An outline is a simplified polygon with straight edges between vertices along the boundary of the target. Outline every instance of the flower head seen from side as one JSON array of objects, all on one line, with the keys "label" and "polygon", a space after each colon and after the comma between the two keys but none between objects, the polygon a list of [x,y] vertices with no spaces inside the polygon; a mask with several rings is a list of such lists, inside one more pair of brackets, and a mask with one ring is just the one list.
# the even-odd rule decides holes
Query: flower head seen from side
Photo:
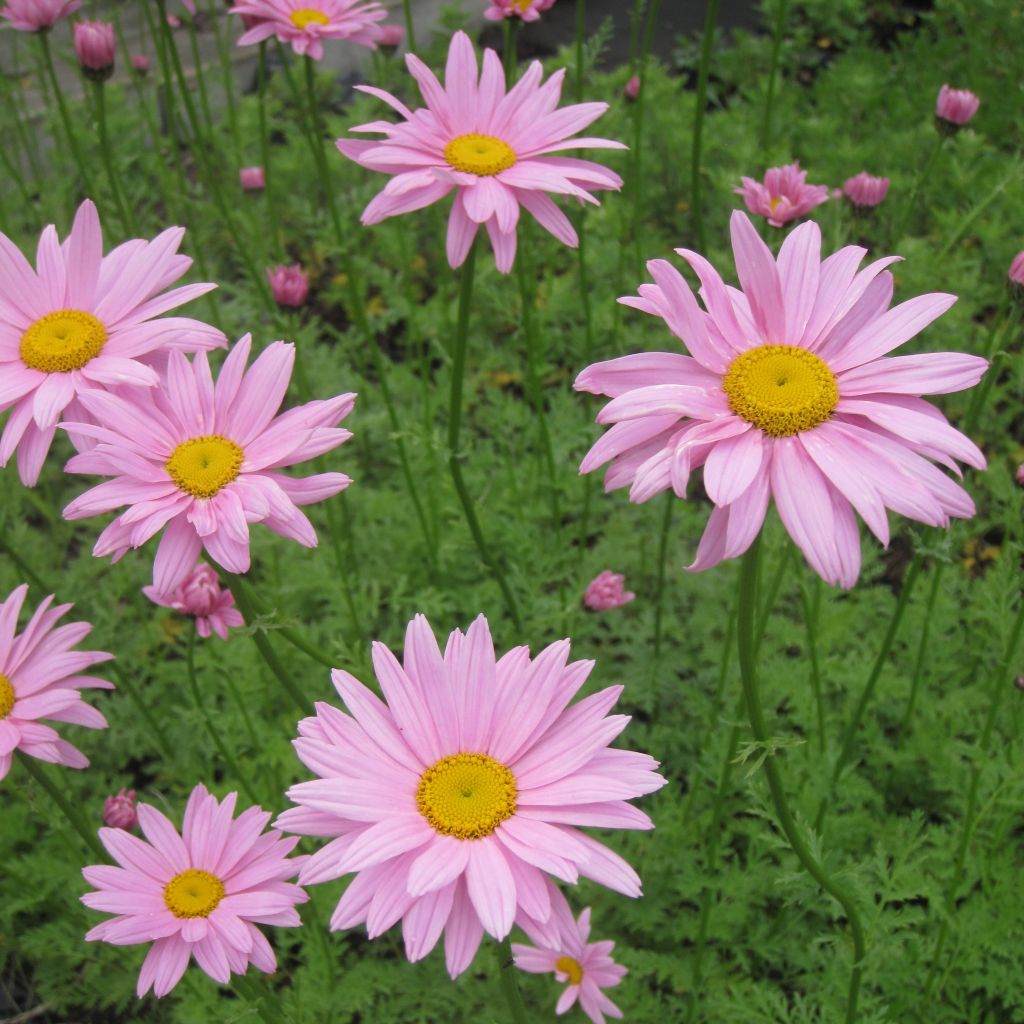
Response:
[{"label": "flower head seen from side", "polygon": [[63,428],[94,439],[96,445],[70,459],[67,471],[113,477],[76,498],[64,509],[65,518],[78,519],[130,506],[102,532],[92,553],[98,557],[140,546],[164,529],[154,560],[153,586],[159,594],[172,594],[193,571],[203,548],[226,572],[243,573],[250,567],[249,523],[259,523],[310,548],[318,544],[314,528],[299,507],[339,494],[352,481],[336,471],[296,479],[280,471],[334,449],[352,435],[336,425],[351,411],[356,396],[351,393],[307,403],[276,416],[289,384],[294,361],[294,345],[275,341],[246,369],[252,340],[247,335],[230,350],[215,383],[205,353],[199,353],[191,363],[179,352],[172,352],[161,388],[124,390],[118,394],[96,391],[84,392],[80,400],[94,423],[62,423]]},{"label": "flower head seen from side", "polygon": [[58,419],[83,391],[118,385],[156,385],[159,376],[146,359],[163,350],[197,351],[226,346],[222,332],[201,322],[183,317],[162,317],[164,313],[217,287],[213,284],[193,284],[165,291],[190,268],[191,258],[177,254],[185,229],[170,227],[151,241],[136,239],[121,244],[104,257],[100,224],[94,204],[87,199],[79,206],[70,235],[61,243],[52,224],[39,238],[36,271],[7,237],[0,232],[0,411],[10,410],[0,442],[0,466],[5,466],[16,450],[20,478],[27,487],[35,484],[54,435]]},{"label": "flower head seen from side", "polygon": [[1024,251],[1020,251],[1014,258],[1008,270],[1007,277],[1008,285],[1012,300],[1020,306],[1024,306]]},{"label": "flower head seen from side", "polygon": [[962,127],[974,117],[980,105],[980,98],[971,91],[966,89],[954,89],[947,84],[943,84],[937,96],[935,113],[938,120],[955,129]]},{"label": "flower head seen from side", "polygon": [[624,590],[625,578],[622,573],[615,573],[610,570],[604,570],[588,584],[584,592],[583,603],[589,609],[595,611],[602,611],[620,607],[634,600],[636,596],[634,592],[628,592]]},{"label": "flower head seen from side", "polygon": [[734,192],[742,196],[745,204],[750,212],[765,217],[771,226],[780,227],[790,221],[803,216],[817,206],[829,199],[829,187],[824,185],[811,185],[806,182],[807,172],[801,169],[797,160],[793,164],[767,169],[763,184],[745,176],[741,177],[742,186],[734,188]]},{"label": "flower head seen from side", "polygon": [[428,106],[412,111],[392,95],[370,86],[356,87],[388,103],[404,119],[396,125],[381,120],[355,127],[351,131],[381,133],[387,137],[374,141],[341,139],[336,143],[341,153],[365,167],[394,176],[365,209],[361,219],[365,226],[431,205],[455,191],[448,223],[447,258],[453,269],[464,263],[481,224],[488,232],[499,272],[508,272],[514,264],[520,207],[526,209],[545,229],[569,247],[578,246],[576,231],[550,195],[560,195],[598,204],[591,191],[621,188],[621,177],[599,164],[560,155],[563,151],[581,148],[625,148],[620,143],[598,138],[571,138],[605,112],[607,103],[586,103],[557,108],[565,71],[558,71],[542,85],[542,67],[536,60],[507,93],[501,60],[493,50],[485,49],[481,72],[470,38],[460,30],[450,42],[444,87],[416,55],[406,54],[406,62]]},{"label": "flower head seen from side", "polygon": [[296,308],[300,307],[305,303],[309,293],[310,284],[308,276],[299,263],[289,265],[282,265],[267,269],[266,273],[274,299],[280,306]]},{"label": "flower head seen from side", "polygon": [[86,76],[102,82],[113,74],[114,67],[116,43],[113,23],[98,21],[74,22],[73,31],[73,40],[76,56]]},{"label": "flower head seen from side", "polygon": [[170,594],[161,593],[151,586],[144,587],[143,591],[147,598],[155,604],[194,617],[197,631],[200,637],[207,639],[213,631],[223,640],[227,640],[229,628],[244,626],[244,619],[240,611],[234,607],[234,598],[230,590],[221,588],[216,572],[208,563],[200,562],[186,579]]},{"label": "flower head seen from side", "polygon": [[107,827],[118,828],[128,831],[134,829],[137,823],[137,795],[135,790],[127,790],[122,787],[117,794],[106,797],[103,810],[103,822]]},{"label": "flower head seen from side", "polygon": [[650,756],[607,746],[626,726],[628,717],[608,714],[623,688],[614,686],[568,706],[592,669],[593,662],[568,662],[569,641],[554,643],[531,659],[528,648],[518,646],[497,660],[486,619],[480,615],[467,632],[453,631],[442,654],[424,616],[416,616],[407,629],[403,664],[380,642],[373,645],[374,667],[386,704],[346,671],[334,671],[332,680],[350,714],[318,702],[315,716],[301,721],[295,746],[300,759],[320,778],[294,785],[287,794],[298,806],[282,813],[275,825],[288,831],[335,838],[311,857],[299,880],[306,885],[356,873],[331,917],[332,930],[365,923],[372,939],[402,920],[407,958],[414,962],[428,955],[444,932],[447,967],[453,978],[467,968],[485,932],[502,940],[517,920],[543,930],[552,917],[553,896],[547,874],[573,884],[581,875],[632,897],[640,894],[639,877],[623,859],[578,827],[649,829],[650,818],[627,802],[665,784]]},{"label": "flower head seen from side", "polygon": [[874,176],[864,171],[844,181],[842,193],[857,208],[872,208],[877,206],[885,199],[891,183],[888,178]]},{"label": "flower head seen from side", "polygon": [[294,926],[302,924],[295,906],[309,899],[302,888],[290,882],[307,858],[288,856],[299,840],[264,831],[271,816],[257,805],[235,816],[235,792],[220,802],[199,783],[192,792],[185,811],[181,835],[159,809],[143,803],[136,808],[144,840],[118,828],[100,828],[98,837],[119,866],[95,865],[83,868],[83,876],[96,889],[80,897],[87,907],[116,915],[92,928],[85,937],[87,941],[105,941],[115,945],[153,943],[143,963],[136,988],[140,998],[152,988],[158,998],[166,995],[179,981],[192,957],[203,971],[221,984],[227,984],[232,974],[245,974],[250,964],[266,974],[276,970],[276,955],[257,925]]},{"label": "flower head seen from side", "polygon": [[68,604],[52,606],[53,595],[44,599],[20,634],[16,633],[17,623],[28,589],[27,584],[21,584],[0,605],[0,780],[8,774],[15,749],[40,760],[75,768],[88,767],[89,760],[42,719],[97,729],[106,728],[107,722],[102,714],[83,700],[80,691],[91,688],[114,689],[108,681],[83,673],[93,665],[110,660],[113,656],[107,652],[73,650],[74,646],[88,635],[92,627],[87,621],[56,625],[72,606]]},{"label": "flower head seen from side", "polygon": [[59,20],[66,17],[80,8],[82,0],[7,0],[5,7],[0,12],[0,16],[10,21],[13,28],[20,31],[35,32],[48,30]]},{"label": "flower head seen from side", "polygon": [[788,532],[816,572],[831,584],[852,587],[860,570],[860,544],[854,509],[883,544],[890,540],[886,509],[935,527],[975,514],[971,496],[933,463],[958,471],[955,459],[977,468],[986,466],[982,452],[921,395],[964,391],[978,382],[988,363],[976,356],[950,352],[889,356],[954,304],[956,296],[940,293],[924,294],[890,308],[894,278],[885,268],[898,257],[883,258],[857,272],[866,250],[851,245],[820,261],[820,229],[812,222],[799,226],[783,243],[776,261],[744,213],[732,216],[732,242],[741,290],[727,286],[708,260],[686,249],[676,250],[699,277],[705,309],[701,309],[684,278],[665,260],[647,264],[656,283],[641,285],[638,296],[619,300],[663,320],[690,352],[636,354],[590,366],[577,377],[576,389],[610,397],[597,422],[613,425],[584,458],[580,472],[589,472],[610,461],[605,490],[630,486],[630,499],[640,503],[669,488],[685,498],[690,472],[703,465],[704,488],[715,506],[690,569],[701,570],[744,553],[759,532],[771,497]]},{"label": "flower head seen from side", "polygon": [[532,22],[540,20],[540,15],[554,5],[555,0],[492,0],[483,12],[484,18],[491,21],[500,21],[507,18],[517,18],[524,22]]},{"label": "flower head seen from side", "polygon": [[239,45],[250,45],[274,37],[283,43],[290,44],[295,52],[320,61],[323,57],[323,39],[346,40],[375,49],[382,32],[377,23],[389,16],[387,10],[378,3],[361,0],[238,0],[229,12],[249,19],[247,31],[239,38]]}]

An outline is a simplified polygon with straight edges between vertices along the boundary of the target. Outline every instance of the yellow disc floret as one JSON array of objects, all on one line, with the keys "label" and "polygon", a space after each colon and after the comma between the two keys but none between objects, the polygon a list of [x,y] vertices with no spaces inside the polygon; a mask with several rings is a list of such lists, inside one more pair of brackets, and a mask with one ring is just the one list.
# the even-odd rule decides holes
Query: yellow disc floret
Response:
[{"label": "yellow disc floret", "polygon": [[6,676],[0,673],[0,720],[5,719],[11,712],[17,699],[13,686]]},{"label": "yellow disc floret", "polygon": [[290,13],[289,17],[293,24],[301,30],[307,28],[310,24],[325,25],[329,24],[330,20],[327,14],[320,10],[315,8],[300,8]]},{"label": "yellow disc floret", "polygon": [[71,309],[52,312],[33,322],[22,335],[19,352],[22,362],[27,366],[45,373],[66,372],[79,369],[99,354],[108,338],[104,325],[93,315],[84,311]]},{"label": "yellow disc floret", "polygon": [[416,801],[421,814],[438,833],[462,839],[478,839],[491,834],[499,824],[515,814],[517,790],[514,775],[505,765],[483,753],[459,753],[442,758],[424,772],[416,789]]},{"label": "yellow disc floret", "polygon": [[450,141],[445,147],[444,156],[449,165],[460,171],[481,176],[493,176],[514,166],[517,160],[516,154],[506,142],[496,137],[483,134],[471,133],[458,136]]},{"label": "yellow disc floret", "polygon": [[556,962],[555,966],[557,971],[567,976],[568,980],[571,985],[579,985],[583,977],[583,969],[577,960],[568,956],[562,956]]},{"label": "yellow disc floret", "polygon": [[209,435],[195,438],[178,444],[164,466],[175,483],[182,490],[198,498],[212,498],[222,488],[238,476],[244,456],[242,448],[232,440],[219,435]]},{"label": "yellow disc floret", "polygon": [[225,894],[224,885],[218,877],[207,871],[196,869],[190,869],[176,875],[164,887],[164,902],[168,910],[179,919],[206,918],[216,909]]},{"label": "yellow disc floret", "polygon": [[772,437],[789,436],[808,430],[829,419],[839,399],[839,392],[835,376],[821,358],[801,347],[782,345],[765,345],[745,352],[732,361],[723,379],[722,386],[733,412]]}]

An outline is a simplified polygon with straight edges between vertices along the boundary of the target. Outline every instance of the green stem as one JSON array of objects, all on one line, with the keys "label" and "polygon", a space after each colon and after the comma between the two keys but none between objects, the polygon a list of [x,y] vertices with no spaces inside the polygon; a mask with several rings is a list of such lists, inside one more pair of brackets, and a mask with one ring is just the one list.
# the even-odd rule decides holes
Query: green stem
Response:
[{"label": "green stem", "polygon": [[691,188],[690,203],[694,227],[699,249],[703,251],[706,247],[701,193],[702,181],[700,168],[702,153],[703,130],[707,103],[707,95],[711,57],[718,12],[718,0],[708,0],[704,22],[696,97],[696,103],[691,158]]},{"label": "green stem", "polygon": [[[762,765],[779,825],[804,869],[822,889],[839,903],[845,913],[853,942],[853,961],[846,1005],[845,1024],[852,1024],[855,1020],[865,952],[865,938],[859,912],[852,898],[824,869],[812,853],[790,809],[784,793],[781,775],[774,752],[768,754]],[[757,538],[742,558],[738,594],[737,631],[740,671],[744,700],[755,741],[766,746],[770,743],[770,735],[766,725],[762,708],[757,675],[755,645],[755,618],[760,538]]]},{"label": "green stem", "polygon": [[676,499],[675,494],[670,492],[664,497],[665,508],[659,533],[657,573],[655,591],[655,611],[652,671],[656,671],[662,645],[666,570],[667,549]]},{"label": "green stem", "polygon": [[406,44],[408,52],[415,52],[416,43],[415,40],[414,25],[411,0],[403,0],[403,9],[406,39]]},{"label": "green stem", "polygon": [[528,1024],[528,1017],[516,979],[513,958],[510,941],[506,939],[494,945],[495,956],[501,988],[509,1011],[509,1016],[513,1024]]},{"label": "green stem", "polygon": [[[971,399],[963,420],[962,432],[969,434],[973,430],[982,411],[986,406],[989,395],[998,375],[994,366],[990,365],[982,379],[972,392]],[[996,356],[1001,350],[1007,334],[1019,324],[1020,314],[1015,305],[1011,305],[1002,323],[991,331],[984,357],[992,364]]]},{"label": "green stem", "polygon": [[1017,178],[1020,172],[1021,154],[1019,149],[1010,160],[1011,170],[1004,179],[976,204],[971,209],[960,222],[955,230],[949,233],[942,249],[936,258],[939,263],[943,262],[949,255],[976,219],[999,197],[1009,184]]},{"label": "green stem", "polygon": [[906,202],[903,215],[899,222],[899,228],[893,239],[894,244],[900,239],[907,228],[915,210],[918,196],[921,186],[931,172],[932,168],[945,141],[945,136],[938,134],[926,161],[922,164],[917,177],[914,182]]},{"label": "green stem", "polygon": [[121,670],[117,662],[111,662],[109,669],[117,681],[117,687],[126,694],[138,711],[150,730],[158,748],[165,759],[172,763],[175,759],[175,751],[154,714],[150,705],[141,695],[130,672]]},{"label": "green stem", "polygon": [[234,72],[232,64],[232,50],[231,43],[222,27],[221,18],[218,12],[210,11],[211,19],[216,39],[222,75],[222,85],[224,90],[227,113],[236,160],[236,164],[241,164],[242,147],[237,112]]},{"label": "green stem", "polygon": [[584,47],[586,28],[586,0],[576,0],[575,37],[576,90],[576,103],[582,102],[584,89]]},{"label": "green stem", "polygon": [[776,16],[773,28],[773,43],[770,68],[762,126],[760,144],[766,161],[770,142],[771,122],[775,90],[775,86],[788,5],[788,0],[778,0],[776,11]]},{"label": "green stem", "polygon": [[96,101],[97,118],[102,154],[108,178],[124,229],[129,236],[135,237],[137,232],[132,214],[125,198],[115,166],[107,123],[105,85],[103,81],[94,82]]},{"label": "green stem", "polygon": [[19,754],[19,760],[28,773],[43,789],[60,810],[67,821],[81,837],[91,853],[95,855],[102,861],[107,861],[107,855],[95,831],[90,829],[83,818],[79,807],[69,802],[51,778],[45,765],[29,755]]},{"label": "green stem", "polygon": [[895,745],[896,750],[900,748],[908,730],[914,713],[920,683],[923,676],[925,663],[928,653],[928,644],[932,620],[945,569],[945,563],[940,563],[934,566],[925,609],[921,624],[919,641],[915,659],[909,695],[905,712],[898,729]]},{"label": "green stem", "polygon": [[642,201],[643,189],[641,188],[643,156],[643,129],[646,104],[646,85],[648,58],[653,42],[654,29],[659,11],[660,0],[649,0],[639,63],[639,92],[635,106],[634,135],[632,156],[631,181],[633,225],[633,232],[637,263],[643,263],[643,246],[641,237]]},{"label": "green stem", "polygon": [[274,249],[278,256],[283,256],[284,250],[281,241],[282,223],[279,212],[275,185],[276,179],[272,172],[271,164],[270,143],[266,106],[267,77],[267,44],[265,40],[259,43],[257,73],[257,103],[259,126],[261,161],[265,178],[264,194],[270,219],[271,231],[274,242]]},{"label": "green stem", "polygon": [[517,59],[517,45],[519,25],[519,20],[514,18],[506,18],[503,23],[504,32],[503,61],[506,84],[506,88],[510,88],[516,79]]},{"label": "green stem", "polygon": [[188,33],[200,103],[200,107],[208,133],[208,138],[213,139],[215,130],[209,98],[195,24],[193,19],[188,17]]},{"label": "green stem", "polygon": [[824,755],[826,750],[826,734],[818,642],[818,632],[823,584],[821,577],[815,574],[810,595],[805,584],[801,581],[801,597],[803,606],[811,672],[811,680],[815,701],[817,716],[819,754]]}]

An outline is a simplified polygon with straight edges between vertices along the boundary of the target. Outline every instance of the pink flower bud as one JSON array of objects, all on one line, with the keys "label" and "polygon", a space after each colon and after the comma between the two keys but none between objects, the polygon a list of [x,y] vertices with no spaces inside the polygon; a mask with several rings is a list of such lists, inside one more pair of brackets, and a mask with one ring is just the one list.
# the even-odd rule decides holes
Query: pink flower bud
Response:
[{"label": "pink flower bud", "polygon": [[980,104],[980,99],[971,90],[961,89],[953,89],[947,84],[943,84],[939,92],[936,103],[936,117],[957,127],[965,125],[973,118]]},{"label": "pink flower bud", "polygon": [[185,580],[170,594],[162,594],[152,586],[143,587],[143,591],[147,598],[156,604],[195,617],[197,633],[205,640],[214,632],[222,639],[227,640],[229,627],[239,627],[244,625],[243,615],[234,607],[234,599],[230,590],[222,589],[214,569],[202,561]]},{"label": "pink flower bud", "polygon": [[379,25],[380,33],[377,42],[380,47],[394,49],[401,45],[404,39],[405,31],[403,25],[393,23]]},{"label": "pink flower bud", "polygon": [[141,74],[146,74],[150,68],[150,62],[148,57],[143,54],[135,54],[131,56],[131,62],[134,69]]},{"label": "pink flower bud", "polygon": [[7,0],[6,6],[0,12],[0,16],[10,21],[13,28],[20,31],[34,32],[48,30],[60,19],[65,17],[77,10],[81,5],[81,0]]},{"label": "pink flower bud", "polygon": [[94,22],[76,22],[73,27],[73,38],[75,53],[82,68],[88,77],[102,81],[109,77],[113,73],[115,54],[115,37],[113,24],[96,21]]},{"label": "pink flower bud", "polygon": [[633,75],[627,82],[624,88],[624,94],[627,99],[635,101],[638,98],[640,90],[640,81],[639,76]]},{"label": "pink flower bud", "polygon": [[265,185],[265,178],[264,169],[260,166],[254,166],[240,169],[239,175],[241,187],[247,191],[260,191],[264,189]]},{"label": "pink flower bud", "polygon": [[1020,465],[1019,465],[1015,475],[1015,480],[1019,485],[1024,486],[1024,462]]},{"label": "pink flower bud", "polygon": [[846,180],[843,186],[843,192],[853,205],[866,208],[878,206],[885,198],[890,186],[890,182],[888,178],[874,176],[863,170],[857,175]]},{"label": "pink flower bud", "polygon": [[583,602],[586,607],[595,611],[601,611],[619,607],[635,599],[635,593],[624,591],[624,575],[606,570],[598,575],[587,587],[584,594]]},{"label": "pink flower bud", "polygon": [[171,14],[166,17],[167,24],[173,29],[181,28],[182,21],[175,15]]},{"label": "pink flower bud", "polygon": [[267,275],[275,301],[281,306],[294,307],[300,307],[305,303],[309,290],[309,278],[298,263],[290,266],[279,266],[267,269]]},{"label": "pink flower bud", "polygon": [[136,791],[122,788],[117,794],[106,798],[103,813],[103,821],[106,826],[126,830],[130,830],[134,828],[137,822],[136,801]]},{"label": "pink flower bud", "polygon": [[1020,251],[1014,258],[1012,262],[1008,273],[1008,277],[1011,283],[1019,286],[1024,287],[1024,251]]}]

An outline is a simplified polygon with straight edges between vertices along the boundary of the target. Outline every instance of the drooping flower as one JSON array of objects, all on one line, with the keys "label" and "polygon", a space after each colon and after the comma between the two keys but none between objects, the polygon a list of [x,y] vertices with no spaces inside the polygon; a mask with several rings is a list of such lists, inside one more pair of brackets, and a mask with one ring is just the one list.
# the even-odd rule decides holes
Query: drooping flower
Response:
[{"label": "drooping flower", "polygon": [[73,42],[76,55],[80,65],[87,76],[96,80],[102,81],[110,77],[114,70],[115,54],[115,37],[113,24],[108,22],[74,22],[73,31],[74,35]]},{"label": "drooping flower", "polygon": [[138,819],[145,841],[119,828],[102,828],[97,834],[118,866],[94,865],[83,869],[84,878],[97,889],[80,897],[85,906],[116,915],[88,931],[86,941],[104,941],[116,945],[153,943],[142,965],[136,991],[141,998],[151,987],[158,998],[175,988],[192,957],[205,973],[225,985],[233,974],[245,974],[250,964],[267,974],[277,967],[275,954],[257,925],[298,926],[301,922],[295,907],[309,898],[300,886],[290,883],[307,857],[288,857],[298,840],[265,830],[271,815],[255,805],[234,818],[236,792],[219,801],[200,783],[192,792],[185,811],[181,835],[161,812],[149,804],[138,804]]},{"label": "drooping flower", "polygon": [[323,39],[347,40],[375,49],[382,31],[376,23],[385,19],[389,13],[379,3],[365,0],[238,0],[229,12],[258,20],[239,39],[239,45],[249,45],[274,37],[292,46],[295,52],[320,61],[323,57]]},{"label": "drooping flower", "polygon": [[556,1005],[556,1014],[560,1015],[568,1011],[578,999],[582,1010],[594,1024],[604,1024],[604,1015],[618,1019],[623,1017],[622,1011],[601,991],[618,985],[628,972],[626,968],[616,963],[611,956],[614,946],[612,941],[589,943],[591,910],[586,907],[575,921],[563,900],[554,912],[558,917],[557,942],[549,935],[531,934],[534,930],[527,925],[526,929],[534,946],[512,943],[515,966],[529,973],[554,973],[556,980],[567,985]]},{"label": "drooping flower", "polygon": [[476,54],[467,34],[456,32],[449,47],[444,88],[426,65],[411,53],[405,57],[427,106],[412,112],[393,95],[368,85],[356,87],[388,103],[405,119],[397,124],[379,121],[355,127],[351,131],[383,133],[384,140],[337,140],[338,150],[364,167],[394,176],[365,209],[361,219],[367,225],[428,206],[456,190],[447,227],[447,257],[453,269],[463,264],[481,224],[487,228],[499,272],[508,272],[514,263],[520,206],[530,212],[542,227],[571,248],[578,245],[577,232],[548,194],[563,195],[598,204],[590,190],[619,189],[622,178],[597,163],[558,155],[564,150],[595,147],[624,148],[620,143],[598,138],[570,138],[605,112],[607,103],[584,103],[557,109],[565,70],[559,70],[542,86],[542,65],[535,61],[507,94],[501,60],[492,49],[485,50],[479,79]]},{"label": "drooping flower", "polygon": [[742,187],[737,187],[732,190],[742,196],[745,204],[750,212],[766,217],[771,226],[778,227],[805,214],[829,198],[829,188],[825,185],[810,185],[806,183],[807,172],[800,168],[798,160],[793,164],[767,169],[763,184],[745,176],[741,177]]},{"label": "drooping flower", "polygon": [[484,18],[491,21],[499,21],[509,18],[516,18],[526,22],[533,22],[539,20],[541,13],[551,8],[556,0],[490,0],[489,6],[483,12]]},{"label": "drooping flower", "polygon": [[239,179],[242,189],[246,191],[262,191],[265,187],[265,172],[263,166],[252,166],[239,169]]},{"label": "drooping flower", "polygon": [[411,962],[428,955],[444,931],[448,971],[454,977],[468,967],[485,932],[501,940],[517,920],[542,928],[552,915],[552,899],[545,872],[572,884],[582,875],[632,897],[640,894],[640,880],[627,862],[577,827],[648,829],[651,819],[626,802],[665,784],[650,756],[607,746],[629,722],[626,716],[607,716],[623,687],[612,687],[567,706],[589,675],[593,662],[568,663],[569,641],[554,643],[531,660],[527,647],[514,648],[497,661],[487,621],[481,614],[465,634],[453,631],[442,656],[426,619],[420,614],[408,625],[403,666],[380,642],[373,645],[373,663],[386,704],[346,671],[333,671],[333,682],[350,715],[324,702],[299,725],[298,757],[321,778],[292,786],[287,795],[299,806],[284,812],[275,824],[291,832],[337,837],[310,858],[299,879],[305,885],[356,873],[330,919],[333,930],[366,922],[371,939],[402,919],[406,953]]},{"label": "drooping flower", "polygon": [[197,355],[191,365],[180,352],[172,352],[162,386],[151,391],[85,392],[79,400],[96,423],[62,423],[62,427],[99,442],[69,460],[67,471],[114,477],[77,497],[64,511],[65,518],[79,519],[129,505],[101,534],[92,553],[98,557],[113,553],[116,558],[164,530],[154,561],[153,586],[158,593],[171,594],[192,572],[203,548],[226,572],[243,573],[250,567],[249,524],[261,522],[275,532],[312,548],[318,543],[314,529],[299,507],[336,495],[352,481],[336,471],[296,479],[279,471],[332,450],[352,435],[336,425],[352,410],[356,395],[348,393],[326,400],[312,401],[275,416],[288,388],[294,361],[294,345],[274,341],[245,371],[252,341],[247,334],[231,349],[214,384],[205,352]]},{"label": "drooping flower", "polygon": [[13,28],[22,31],[34,32],[49,29],[59,20],[69,15],[80,8],[82,0],[8,0],[5,8],[0,12],[0,16],[10,21]]},{"label": "drooping flower", "polygon": [[620,573],[615,573],[610,570],[604,570],[588,584],[583,597],[584,606],[592,610],[601,611],[623,606],[635,599],[635,593],[624,591],[624,575]]},{"label": "drooping flower", "polygon": [[62,245],[52,224],[40,235],[35,272],[8,237],[0,232],[0,412],[11,409],[0,443],[0,467],[17,451],[19,475],[26,487],[35,485],[62,412],[85,390],[120,384],[155,385],[159,377],[145,359],[160,350],[196,351],[226,346],[226,339],[220,331],[197,320],[161,315],[215,288],[215,284],[195,284],[164,291],[190,268],[191,258],[176,253],[185,229],[169,228],[149,242],[137,238],[118,246],[104,257],[100,224],[94,203],[86,199],[79,207],[69,236]]},{"label": "drooping flower", "polygon": [[980,105],[980,98],[968,89],[953,89],[947,84],[942,84],[936,100],[936,117],[941,121],[959,128],[969,122],[975,115]]},{"label": "drooping flower", "polygon": [[308,276],[300,265],[297,263],[290,266],[278,266],[267,269],[267,275],[274,299],[281,306],[298,308],[302,306],[308,297],[309,289],[309,281]]},{"label": "drooping flower", "polygon": [[21,584],[0,605],[0,780],[9,773],[14,750],[43,761],[80,769],[88,766],[90,760],[41,719],[97,729],[106,728],[107,722],[102,714],[82,699],[80,690],[92,688],[114,689],[111,683],[93,676],[80,674],[91,666],[112,659],[112,654],[98,651],[79,651],[71,649],[89,634],[92,628],[88,622],[67,623],[58,627],[57,622],[73,605],[67,604],[50,607],[54,595],[47,596],[36,610],[22,633],[16,634],[17,622],[28,589],[27,584]]},{"label": "drooping flower", "polygon": [[117,828],[128,831],[132,830],[137,824],[136,792],[122,787],[116,795],[109,796],[105,799],[103,813],[103,823],[110,828]]},{"label": "drooping flower", "polygon": [[228,628],[244,626],[244,619],[240,611],[234,607],[234,597],[230,590],[221,588],[216,572],[208,563],[200,562],[186,579],[170,594],[163,594],[152,586],[143,587],[143,592],[150,601],[162,607],[166,607],[195,618],[196,629],[200,637],[207,639],[213,631],[223,640],[228,639]]},{"label": "drooping flower", "polygon": [[885,199],[891,183],[888,178],[874,176],[863,170],[858,174],[846,180],[843,186],[842,192],[854,206],[865,208],[871,208],[880,204]]},{"label": "drooping flower", "polygon": [[884,268],[899,258],[885,257],[856,272],[866,250],[851,245],[820,261],[820,229],[812,222],[801,225],[784,241],[776,261],[744,213],[732,216],[732,243],[742,291],[727,287],[710,263],[690,250],[676,249],[700,278],[704,312],[679,272],[662,259],[647,263],[656,283],[640,286],[640,296],[619,301],[663,319],[691,354],[644,353],[592,365],[579,374],[575,388],[610,397],[597,422],[614,424],[585,457],[580,472],[588,472],[610,461],[605,490],[630,485],[630,499],[639,503],[671,487],[677,496],[685,497],[690,472],[703,465],[704,487],[715,506],[690,569],[701,570],[743,553],[758,534],[772,496],[782,522],[813,568],[829,583],[852,587],[860,570],[860,545],[854,509],[884,545],[890,537],[886,509],[936,527],[975,514],[971,497],[932,462],[956,469],[954,459],[982,469],[986,463],[981,451],[921,395],[955,392],[975,385],[988,364],[977,356],[948,352],[889,357],[889,353],[925,328],[957,300],[953,295],[932,292],[890,308],[894,279]]}]

